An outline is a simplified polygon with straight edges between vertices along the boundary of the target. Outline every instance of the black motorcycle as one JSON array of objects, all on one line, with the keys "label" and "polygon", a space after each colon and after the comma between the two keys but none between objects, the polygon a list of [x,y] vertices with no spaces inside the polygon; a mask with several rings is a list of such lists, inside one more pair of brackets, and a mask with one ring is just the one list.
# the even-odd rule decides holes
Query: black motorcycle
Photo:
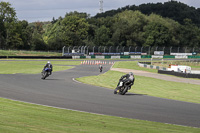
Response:
[{"label": "black motorcycle", "polygon": [[100,74],[102,72],[103,68],[101,65],[99,68]]},{"label": "black motorcycle", "polygon": [[50,74],[50,70],[51,72],[50,68],[46,68],[41,72],[42,78],[40,79],[46,79]]},{"label": "black motorcycle", "polygon": [[133,84],[122,81],[124,80],[119,80],[119,82],[115,90],[114,89],[114,94],[118,94],[125,95],[128,91],[129,90],[131,89],[131,85]]},{"label": "black motorcycle", "polygon": [[102,72],[102,68],[98,69],[101,71],[99,72]]}]

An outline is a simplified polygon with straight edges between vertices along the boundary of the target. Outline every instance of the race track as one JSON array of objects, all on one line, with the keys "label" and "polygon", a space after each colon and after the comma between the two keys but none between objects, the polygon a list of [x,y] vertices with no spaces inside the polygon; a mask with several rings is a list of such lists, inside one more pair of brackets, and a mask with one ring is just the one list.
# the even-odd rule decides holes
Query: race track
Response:
[{"label": "race track", "polygon": [[[127,93],[127,95],[122,96],[113,94],[113,90],[101,87],[97,87],[90,85],[79,83],[72,79],[84,76],[99,75],[98,66],[94,65],[81,65],[75,67],[75,68],[59,72],[55,72],[49,77],[45,80],[41,80],[40,74],[16,74],[12,75],[0,74],[0,97],[33,103],[63,108],[101,114],[130,118],[160,122],[165,123],[175,124],[196,127],[200,127],[200,104],[196,104],[153,97],[146,95]],[[110,70],[110,65],[104,65],[104,72]]]}]

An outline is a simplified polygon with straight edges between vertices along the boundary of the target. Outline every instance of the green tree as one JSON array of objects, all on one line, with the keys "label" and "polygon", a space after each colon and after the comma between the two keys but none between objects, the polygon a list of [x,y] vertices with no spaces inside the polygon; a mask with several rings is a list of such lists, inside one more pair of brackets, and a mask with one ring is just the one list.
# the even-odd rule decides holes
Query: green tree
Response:
[{"label": "green tree", "polygon": [[47,50],[47,46],[43,38],[44,31],[43,27],[43,23],[41,22],[35,22],[33,26],[32,27],[32,33],[33,31],[32,36],[30,48],[33,50]]},{"label": "green tree", "polygon": [[117,45],[128,46],[126,45],[133,46],[137,45],[141,46],[144,42],[143,32],[143,28],[148,22],[147,16],[138,11],[125,11],[115,16],[115,23],[112,28],[114,30],[112,38],[112,40],[116,46]]},{"label": "green tree", "polygon": [[[10,3],[6,2],[0,2],[0,47],[3,48],[7,48],[9,47],[7,46],[12,44],[7,44],[12,42],[12,40],[8,40],[13,38],[14,40],[13,34],[13,24],[15,24],[16,20],[16,14],[14,8],[12,8]],[[14,35],[14,36],[18,38],[19,35],[15,34],[17,35]]]},{"label": "green tree", "polygon": [[32,42],[31,46],[31,50],[46,50],[47,48],[47,47],[41,35],[42,34],[40,34],[36,31],[35,31],[32,36],[32,40],[31,44]]},{"label": "green tree", "polygon": [[96,46],[106,46],[107,45],[110,38],[110,32],[109,28],[104,27],[106,26],[102,26],[96,30],[95,35],[94,37]]},{"label": "green tree", "polygon": [[199,47],[200,45],[200,30],[195,24],[194,25],[190,19],[185,19],[184,21],[184,25],[181,25],[180,30],[180,43],[183,45],[181,46],[194,47]]},{"label": "green tree", "polygon": [[43,37],[46,43],[47,41],[49,48],[55,48],[60,49],[64,46],[70,46],[85,45],[84,42],[88,39],[88,35],[89,25],[87,21],[86,22],[87,15],[83,13],[73,12],[70,13],[65,15],[65,18],[61,19],[58,19],[57,22],[49,26],[45,33]]},{"label": "green tree", "polygon": [[164,25],[158,22],[153,22],[149,23],[145,28],[145,31],[146,41],[144,45],[145,46],[167,46],[170,39],[169,29]]},{"label": "green tree", "polygon": [[6,45],[7,43],[6,47],[10,49],[17,49],[18,47],[22,47],[23,45],[23,41],[20,36],[21,36],[18,30],[18,25],[19,27],[18,23],[13,22],[9,23],[9,26],[5,26],[10,28],[8,29],[7,30]]},{"label": "green tree", "polygon": [[23,43],[22,44],[22,45],[17,47],[17,49],[24,49],[29,50],[31,48],[31,44],[32,38],[33,30],[29,25],[27,21],[23,20],[24,21],[18,21],[17,23],[16,32],[20,35],[20,39],[21,38]]}]

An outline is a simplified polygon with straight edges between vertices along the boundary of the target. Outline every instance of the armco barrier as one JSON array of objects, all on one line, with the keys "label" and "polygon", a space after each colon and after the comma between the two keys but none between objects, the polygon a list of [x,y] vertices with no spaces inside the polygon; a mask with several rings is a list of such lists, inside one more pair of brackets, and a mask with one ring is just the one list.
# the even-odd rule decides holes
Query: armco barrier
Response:
[{"label": "armco barrier", "polygon": [[170,71],[158,70],[158,73],[163,74],[167,74],[176,76],[180,77],[189,78],[199,78],[200,80],[200,74],[197,74],[185,73],[178,72]]}]

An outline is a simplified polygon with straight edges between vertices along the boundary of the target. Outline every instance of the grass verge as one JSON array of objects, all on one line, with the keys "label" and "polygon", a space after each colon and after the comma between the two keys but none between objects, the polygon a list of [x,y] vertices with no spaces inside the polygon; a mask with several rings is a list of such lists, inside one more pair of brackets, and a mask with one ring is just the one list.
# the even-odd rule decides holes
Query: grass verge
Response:
[{"label": "grass verge", "polygon": [[[25,61],[17,60],[15,61],[0,61],[0,74],[11,74],[20,73],[33,74],[40,73],[42,70],[44,66],[47,62],[45,61],[37,61],[39,60],[31,61]],[[79,65],[80,63],[80,61],[64,61],[60,60],[62,61],[51,61],[51,62],[53,66],[53,71],[59,71],[68,69],[73,68],[73,65]]]},{"label": "grass verge", "polygon": [[[135,83],[131,90],[128,92],[132,92],[134,93],[147,95],[164,98],[170,99],[183,101],[196,103],[200,103],[200,96],[199,85],[198,85],[183,83],[174,82],[162,80],[148,77],[138,76],[136,74],[135,79]],[[108,72],[97,76],[93,76],[77,78],[78,81],[88,84],[92,84],[92,85],[104,87],[108,88],[115,89],[119,79],[125,73],[113,71],[108,71]]]},{"label": "grass verge", "polygon": [[61,53],[53,52],[46,52],[34,51],[30,51],[16,50],[0,50],[0,56],[62,56],[62,54]]},{"label": "grass verge", "polygon": [[39,132],[46,133],[77,133],[81,132],[88,133],[123,133],[127,132],[142,133],[167,133],[171,132],[176,133],[200,133],[200,128],[196,128],[173,125],[154,122],[124,118],[115,117],[113,116],[99,115],[87,113],[55,108],[38,105],[35,105],[6,99],[0,98],[0,117],[1,115],[0,124],[0,131],[3,133],[35,133]]},{"label": "grass verge", "polygon": [[141,67],[140,68],[137,64],[138,61],[125,61],[121,62],[116,62],[113,66],[113,68],[122,68],[131,69],[145,71],[156,73],[157,73],[157,70],[156,69],[152,69]]}]

